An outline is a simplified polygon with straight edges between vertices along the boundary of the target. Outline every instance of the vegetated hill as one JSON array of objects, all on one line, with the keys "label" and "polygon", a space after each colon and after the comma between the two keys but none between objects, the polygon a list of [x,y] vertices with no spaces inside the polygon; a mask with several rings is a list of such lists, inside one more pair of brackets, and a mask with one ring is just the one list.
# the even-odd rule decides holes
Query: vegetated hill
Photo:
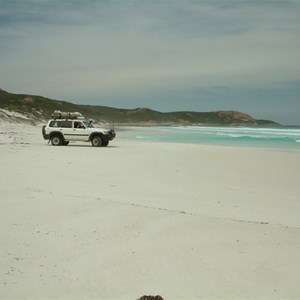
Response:
[{"label": "vegetated hill", "polygon": [[13,94],[0,89],[0,119],[13,122],[18,122],[35,124],[44,122],[50,118],[52,113],[56,110],[71,112],[80,112],[87,118],[92,119],[97,123],[106,123],[123,125],[175,125],[173,124],[189,125],[193,124],[198,125],[278,125],[277,123],[267,120],[258,120],[253,118],[249,115],[241,112],[233,111],[199,112],[186,112],[188,111],[163,113],[145,108],[127,109],[121,109],[104,106],[80,105],[64,101],[50,99],[40,96],[21,94]]}]

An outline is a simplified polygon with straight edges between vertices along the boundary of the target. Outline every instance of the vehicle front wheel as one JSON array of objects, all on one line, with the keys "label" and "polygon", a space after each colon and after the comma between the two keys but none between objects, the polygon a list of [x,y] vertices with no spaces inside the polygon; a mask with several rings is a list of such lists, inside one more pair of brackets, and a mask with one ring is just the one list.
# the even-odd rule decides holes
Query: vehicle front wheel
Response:
[{"label": "vehicle front wheel", "polygon": [[98,136],[94,137],[93,137],[91,141],[92,145],[92,146],[96,147],[100,147],[102,145],[102,141],[100,137]]},{"label": "vehicle front wheel", "polygon": [[110,140],[106,140],[102,142],[102,146],[106,147],[107,145],[108,147],[109,141]]},{"label": "vehicle front wheel", "polygon": [[51,141],[52,145],[57,146],[61,145],[63,142],[62,137],[61,137],[58,135],[53,135],[55,136],[51,137]]}]

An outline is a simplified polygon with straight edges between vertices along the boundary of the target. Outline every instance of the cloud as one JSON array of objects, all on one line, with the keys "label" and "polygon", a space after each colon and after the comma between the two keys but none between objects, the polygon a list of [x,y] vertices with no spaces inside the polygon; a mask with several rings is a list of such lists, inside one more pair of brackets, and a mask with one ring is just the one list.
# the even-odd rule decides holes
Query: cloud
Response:
[{"label": "cloud", "polygon": [[66,97],[77,95],[86,99],[90,96],[117,97],[140,94],[147,98],[148,94],[181,89],[185,91],[192,90],[198,87],[207,88],[218,86],[225,86],[230,88],[272,86],[281,82],[296,81],[300,79],[299,53],[300,3],[296,1],[157,1],[140,0],[136,1],[66,1],[46,0],[8,1],[2,0],[0,14],[0,39],[1,86],[6,89],[35,92],[50,96]]}]

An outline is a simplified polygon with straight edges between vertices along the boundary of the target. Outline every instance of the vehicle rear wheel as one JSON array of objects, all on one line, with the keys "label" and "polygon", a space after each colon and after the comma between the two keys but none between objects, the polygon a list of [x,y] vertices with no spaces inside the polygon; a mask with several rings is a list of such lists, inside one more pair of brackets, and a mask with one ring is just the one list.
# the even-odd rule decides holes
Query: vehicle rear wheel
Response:
[{"label": "vehicle rear wheel", "polygon": [[52,145],[57,146],[61,145],[63,142],[62,137],[59,136],[59,135],[55,135],[51,137],[51,141]]},{"label": "vehicle rear wheel", "polygon": [[93,137],[91,141],[92,145],[92,146],[96,147],[100,147],[102,144],[102,139],[98,136],[94,136],[96,137]]}]

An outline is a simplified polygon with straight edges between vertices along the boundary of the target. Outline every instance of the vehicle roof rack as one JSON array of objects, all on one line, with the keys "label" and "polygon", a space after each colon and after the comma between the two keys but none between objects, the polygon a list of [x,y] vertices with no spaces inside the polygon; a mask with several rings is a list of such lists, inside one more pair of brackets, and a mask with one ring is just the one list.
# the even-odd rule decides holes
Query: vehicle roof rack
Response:
[{"label": "vehicle roof rack", "polygon": [[77,112],[62,112],[58,110],[55,110],[53,114],[51,114],[51,117],[55,119],[84,119],[84,118],[81,113]]}]

